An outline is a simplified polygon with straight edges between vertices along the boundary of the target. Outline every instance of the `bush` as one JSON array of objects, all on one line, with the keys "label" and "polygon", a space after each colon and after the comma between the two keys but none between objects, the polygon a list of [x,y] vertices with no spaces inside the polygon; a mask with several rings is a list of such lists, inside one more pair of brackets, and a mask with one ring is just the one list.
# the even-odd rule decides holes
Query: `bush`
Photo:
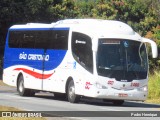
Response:
[{"label": "bush", "polygon": [[160,71],[156,70],[155,70],[153,74],[149,74],[149,78],[148,89],[149,93],[148,91],[148,98],[151,99],[156,99],[160,98]]}]

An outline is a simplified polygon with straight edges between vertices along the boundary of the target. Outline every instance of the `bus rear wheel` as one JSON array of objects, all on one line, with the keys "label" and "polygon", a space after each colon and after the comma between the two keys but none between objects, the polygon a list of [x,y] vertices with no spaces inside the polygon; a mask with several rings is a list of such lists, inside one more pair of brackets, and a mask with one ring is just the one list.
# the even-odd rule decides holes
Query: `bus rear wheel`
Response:
[{"label": "bus rear wheel", "polygon": [[20,75],[18,79],[17,90],[20,96],[32,96],[36,93],[32,90],[28,89],[27,90],[24,86],[24,80],[23,75]]},{"label": "bus rear wheel", "polygon": [[67,94],[68,101],[72,103],[76,103],[80,100],[80,96],[76,95],[75,92],[75,86],[73,80],[70,80],[68,85]]}]

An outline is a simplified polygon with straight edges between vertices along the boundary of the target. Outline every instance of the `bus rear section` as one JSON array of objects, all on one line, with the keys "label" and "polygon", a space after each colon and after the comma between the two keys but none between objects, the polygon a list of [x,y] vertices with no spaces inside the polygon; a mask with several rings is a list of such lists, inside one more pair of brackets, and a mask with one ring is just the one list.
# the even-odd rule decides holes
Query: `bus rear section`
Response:
[{"label": "bus rear section", "polygon": [[6,41],[4,60],[3,79],[4,82],[12,86],[16,86],[18,91],[22,97],[23,96],[33,95],[37,91],[45,91],[64,92],[65,88],[58,87],[58,90],[56,86],[63,86],[58,84],[65,84],[62,82],[56,82],[57,76],[59,76],[59,72],[61,69],[61,67],[59,67],[64,59],[67,53],[68,47],[68,42],[69,28],[65,27],[61,28],[51,28],[51,25],[33,24],[30,25],[19,25],[13,26],[9,29]]}]

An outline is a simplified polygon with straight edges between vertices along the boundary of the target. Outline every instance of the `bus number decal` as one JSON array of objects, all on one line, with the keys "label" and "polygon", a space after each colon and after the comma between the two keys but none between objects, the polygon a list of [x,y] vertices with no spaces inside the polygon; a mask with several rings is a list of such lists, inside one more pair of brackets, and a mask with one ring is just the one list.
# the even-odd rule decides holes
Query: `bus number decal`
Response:
[{"label": "bus number decal", "polygon": [[134,87],[139,87],[139,83],[131,83],[131,86]]},{"label": "bus number decal", "polygon": [[108,81],[108,85],[113,85],[114,83],[114,81],[110,80]]},{"label": "bus number decal", "polygon": [[89,90],[91,85],[93,85],[89,82],[86,82],[85,89],[88,89]]}]

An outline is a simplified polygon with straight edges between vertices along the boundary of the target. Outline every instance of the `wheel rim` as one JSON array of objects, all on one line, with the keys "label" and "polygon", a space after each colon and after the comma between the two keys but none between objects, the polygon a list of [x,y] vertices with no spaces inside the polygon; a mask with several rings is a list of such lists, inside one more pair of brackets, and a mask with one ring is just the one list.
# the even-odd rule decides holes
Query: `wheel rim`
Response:
[{"label": "wheel rim", "polygon": [[71,87],[70,85],[69,92],[69,96],[72,100],[74,98],[75,92],[75,88],[73,84]]},{"label": "wheel rim", "polygon": [[22,79],[19,84],[19,91],[22,92],[23,92],[24,86]]}]

